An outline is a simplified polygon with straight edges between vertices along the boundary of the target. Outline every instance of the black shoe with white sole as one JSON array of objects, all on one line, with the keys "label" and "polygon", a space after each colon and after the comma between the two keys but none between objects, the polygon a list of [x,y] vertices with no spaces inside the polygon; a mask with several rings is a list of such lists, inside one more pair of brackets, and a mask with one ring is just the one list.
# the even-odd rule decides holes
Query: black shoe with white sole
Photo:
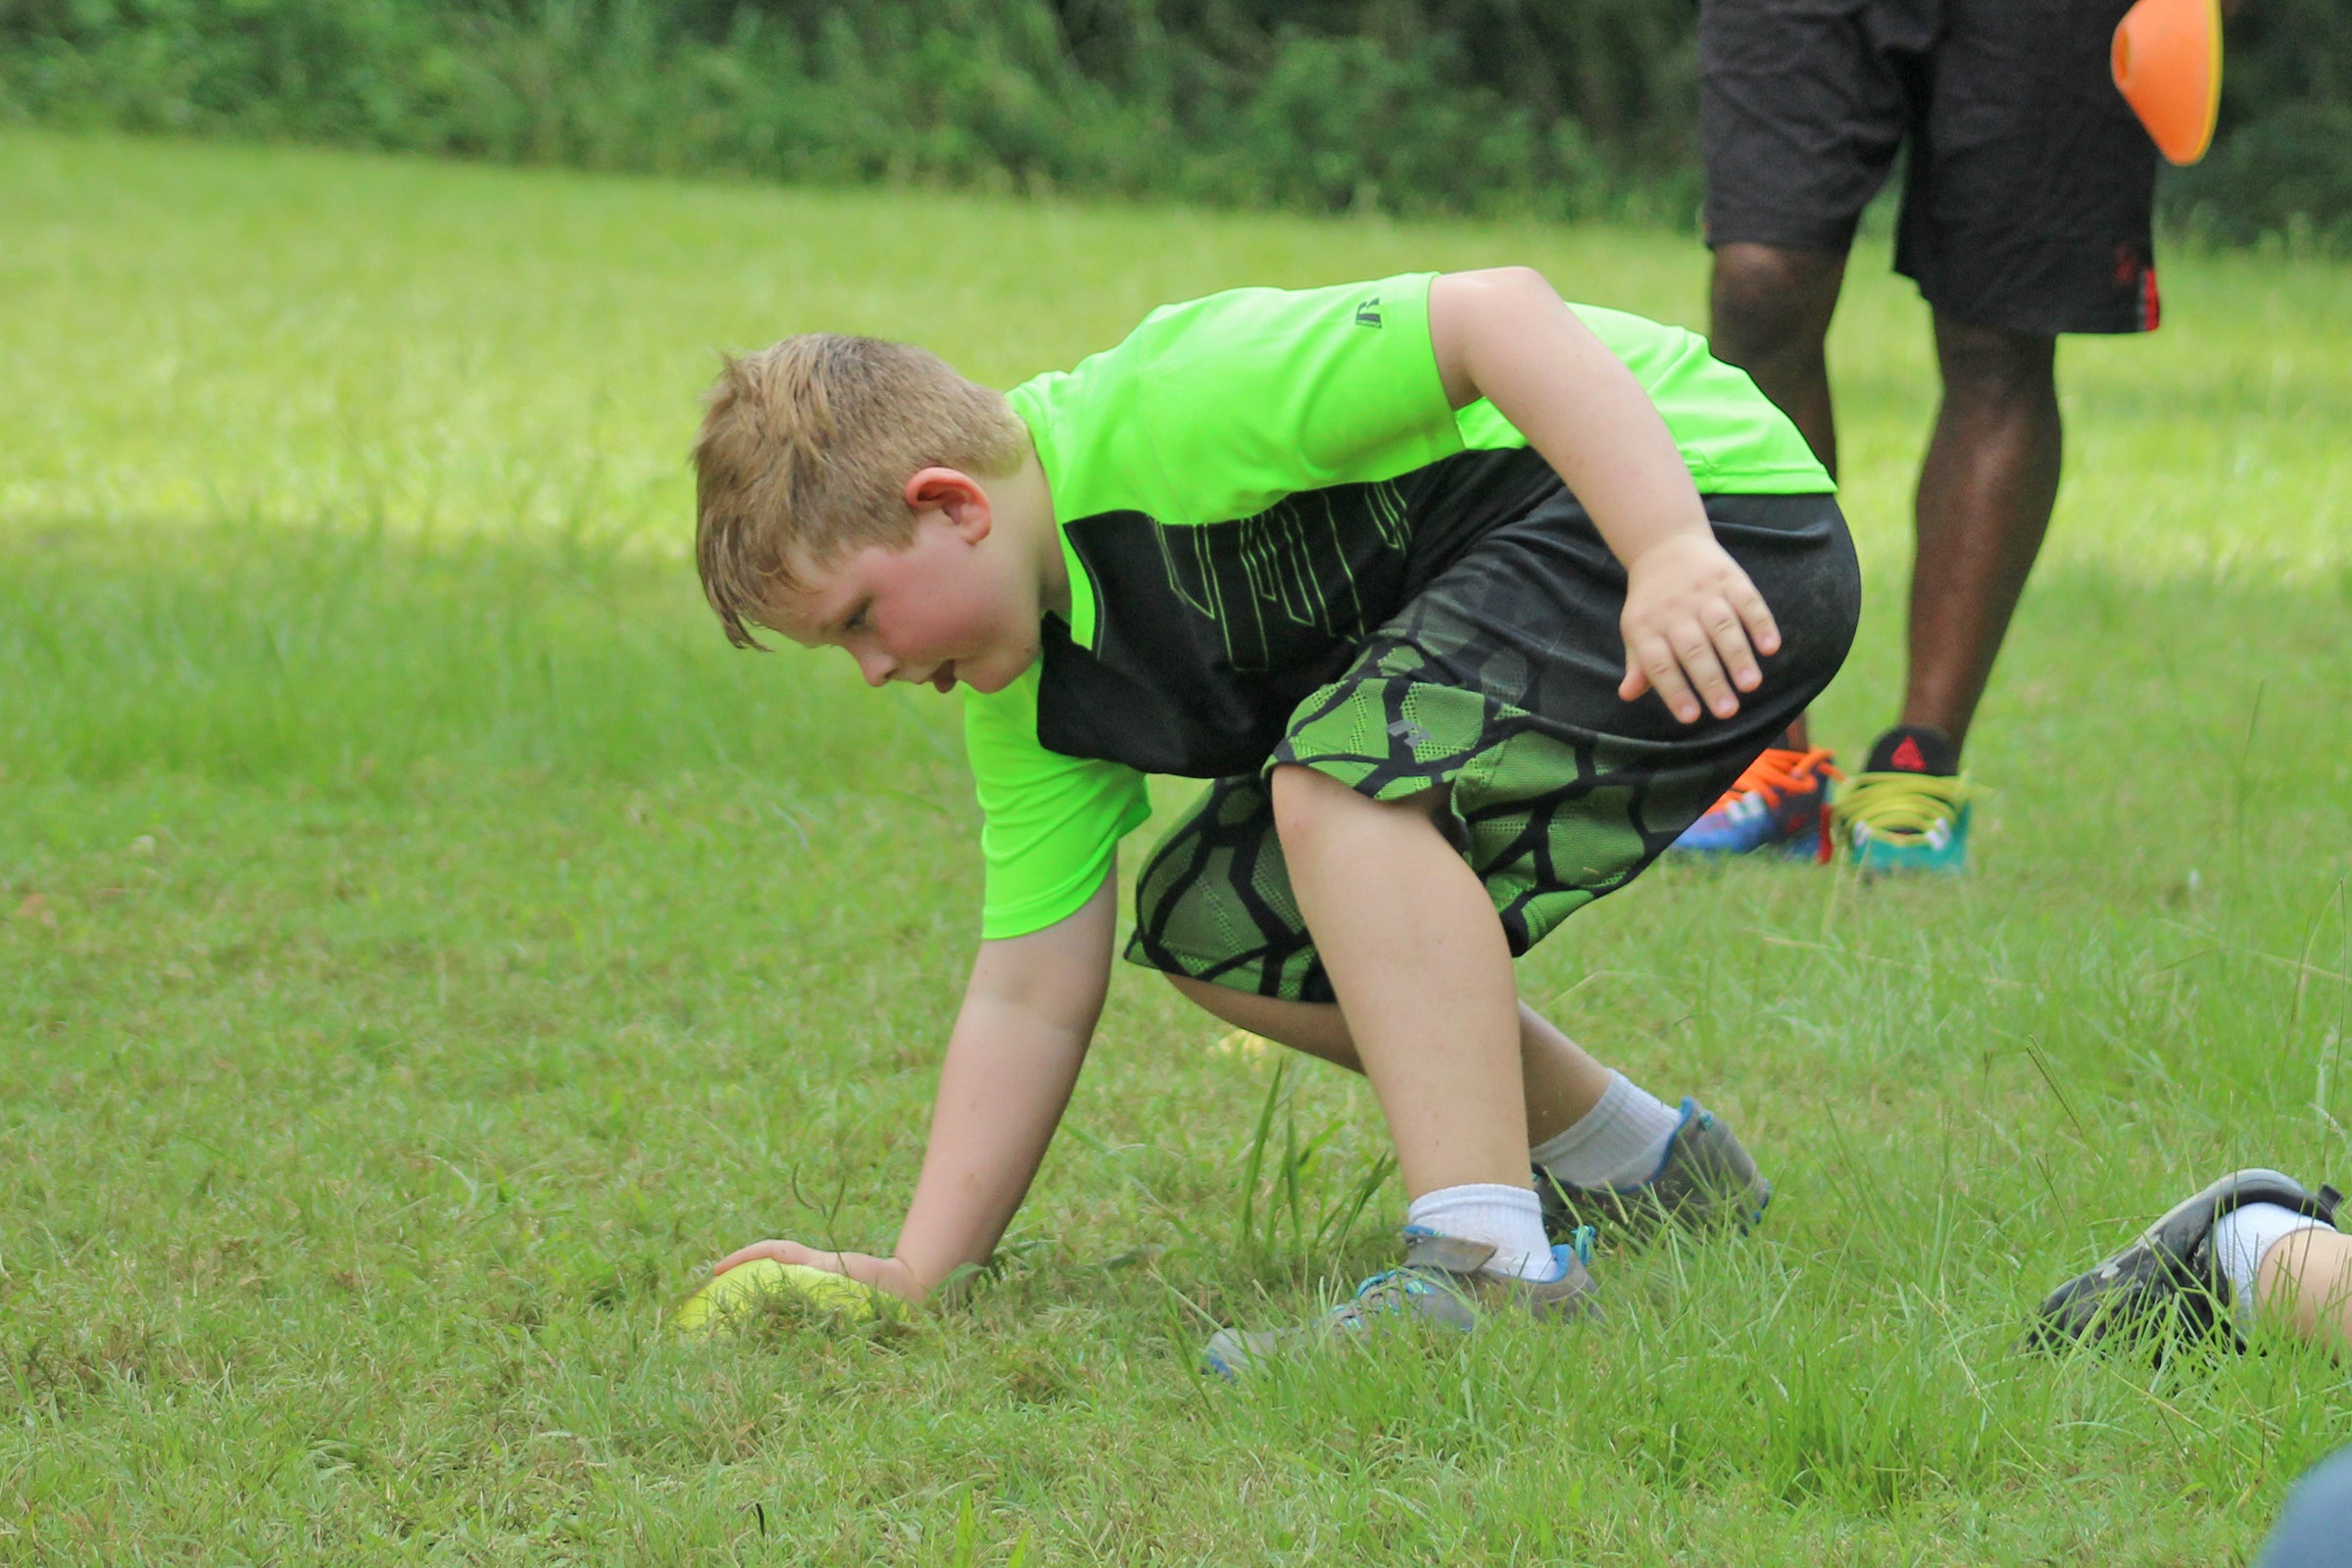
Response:
[{"label": "black shoe with white sole", "polygon": [[2243,1346],[2230,1316],[2231,1285],[2221,1269],[2213,1245],[2214,1228],[2223,1216],[2249,1204],[2275,1204],[2331,1225],[2342,1195],[2329,1185],[2315,1193],[2278,1171],[2255,1168],[2232,1172],[2172,1207],[2129,1247],[2055,1290],[2041,1304],[2024,1342],[2029,1348],[2058,1351],[2072,1345],[2120,1340],[2136,1345],[2225,1336],[2235,1348]]}]

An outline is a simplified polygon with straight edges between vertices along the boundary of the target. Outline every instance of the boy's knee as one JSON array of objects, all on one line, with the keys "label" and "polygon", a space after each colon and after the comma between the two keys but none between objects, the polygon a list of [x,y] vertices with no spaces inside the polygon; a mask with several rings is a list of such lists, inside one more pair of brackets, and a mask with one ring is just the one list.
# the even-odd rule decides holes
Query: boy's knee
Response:
[{"label": "boy's knee", "polygon": [[1396,801],[1377,801],[1319,769],[1298,763],[1284,763],[1271,770],[1269,789],[1277,836],[1288,853],[1296,853],[1313,837],[1327,830],[1333,822],[1352,817],[1367,819],[1362,813],[1379,812],[1435,823],[1444,792],[1434,789]]},{"label": "boy's knee", "polygon": [[1277,837],[1288,852],[1295,852],[1329,822],[1335,809],[1344,808],[1354,792],[1335,778],[1302,764],[1287,763],[1274,767],[1268,778],[1268,789]]}]

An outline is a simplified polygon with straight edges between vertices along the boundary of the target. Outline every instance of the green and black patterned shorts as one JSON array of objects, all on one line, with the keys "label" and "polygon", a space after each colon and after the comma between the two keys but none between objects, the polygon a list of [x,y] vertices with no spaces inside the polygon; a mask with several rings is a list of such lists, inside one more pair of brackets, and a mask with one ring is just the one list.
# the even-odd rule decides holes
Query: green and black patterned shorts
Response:
[{"label": "green and black patterned shorts", "polygon": [[1259,771],[1218,779],[1154,851],[1141,875],[1129,961],[1264,996],[1328,1003],[1335,995],[1293,898],[1271,808],[1268,774],[1285,762],[1312,766],[1381,801],[1443,791],[1441,823],[1487,887],[1514,956],[1524,953],[1583,905],[1626,885],[1684,831],[1830,682],[1851,643],[1861,597],[1853,549],[1833,496],[1707,496],[1717,536],[1763,592],[1784,636],[1781,652],[1760,662],[1766,678],[1734,718],[1680,725],[1655,696],[1621,702],[1623,571],[1572,496],[1558,489],[1543,504],[1487,534],[1425,585],[1363,644],[1346,672],[1296,707],[1281,742]]}]

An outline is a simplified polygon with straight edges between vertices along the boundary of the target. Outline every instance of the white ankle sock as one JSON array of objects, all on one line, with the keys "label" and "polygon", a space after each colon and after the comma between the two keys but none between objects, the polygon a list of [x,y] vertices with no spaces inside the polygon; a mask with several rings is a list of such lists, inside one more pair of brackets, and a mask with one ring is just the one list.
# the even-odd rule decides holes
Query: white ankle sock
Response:
[{"label": "white ankle sock", "polygon": [[1631,1187],[1647,1180],[1657,1171],[1681,1119],[1679,1110],[1670,1107],[1617,1072],[1612,1072],[1609,1086],[1591,1112],[1531,1152],[1531,1161],[1564,1184],[1586,1187]]},{"label": "white ankle sock", "polygon": [[1557,1278],[1561,1269],[1544,1235],[1539,1199],[1531,1189],[1496,1184],[1470,1184],[1436,1190],[1410,1201],[1406,1223],[1454,1238],[1491,1245],[1497,1250],[1481,1271],[1541,1282]]},{"label": "white ankle sock", "polygon": [[2261,1259],[2277,1242],[2305,1229],[2328,1228],[2320,1221],[2280,1205],[2257,1202],[2232,1210],[2216,1223],[2211,1243],[2221,1271],[2230,1284],[2233,1314],[2242,1328],[2252,1324],[2256,1302],[2256,1284]]}]

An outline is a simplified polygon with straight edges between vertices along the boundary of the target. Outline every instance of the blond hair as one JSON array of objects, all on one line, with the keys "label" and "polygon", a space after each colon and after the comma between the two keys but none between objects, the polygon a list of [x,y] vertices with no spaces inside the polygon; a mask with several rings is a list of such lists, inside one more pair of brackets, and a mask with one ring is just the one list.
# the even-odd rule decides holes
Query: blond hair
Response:
[{"label": "blond hair", "polygon": [[1028,433],[1002,394],[964,379],[935,355],[905,344],[842,334],[814,333],[790,337],[755,354],[727,359],[706,401],[705,415],[692,456],[697,477],[697,564],[708,601],[735,647],[760,647],[753,631],[778,589],[803,588],[795,566],[824,567],[864,544],[904,547],[912,539],[915,514],[904,497],[906,480],[924,466],[942,466],[988,477],[1011,473],[1022,461]]}]

